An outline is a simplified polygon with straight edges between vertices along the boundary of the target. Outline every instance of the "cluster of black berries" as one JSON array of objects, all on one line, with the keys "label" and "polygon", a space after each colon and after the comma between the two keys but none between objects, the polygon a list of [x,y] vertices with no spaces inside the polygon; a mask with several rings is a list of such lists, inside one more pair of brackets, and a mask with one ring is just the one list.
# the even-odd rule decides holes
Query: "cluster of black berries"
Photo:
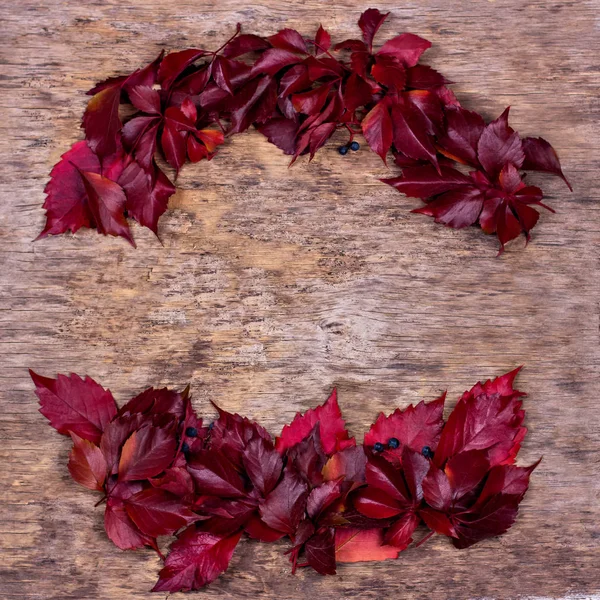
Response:
[{"label": "cluster of black berries", "polygon": [[[396,449],[399,447],[400,443],[398,439],[393,437],[388,440],[387,445],[380,442],[376,442],[373,446],[374,452],[383,452],[386,448],[392,449]],[[434,454],[429,446],[424,446],[422,450],[422,454],[425,458],[432,459]]]},{"label": "cluster of black berries", "polygon": [[[185,431],[185,435],[190,438],[196,438],[198,435],[198,430],[194,427],[187,427]],[[189,453],[190,448],[187,442],[183,442],[182,446],[181,447],[181,451],[185,454]]]},{"label": "cluster of black berries", "polygon": [[345,155],[347,154],[349,150],[355,151],[359,151],[360,146],[359,142],[353,141],[348,145],[343,145],[338,148],[338,150],[341,155]]}]

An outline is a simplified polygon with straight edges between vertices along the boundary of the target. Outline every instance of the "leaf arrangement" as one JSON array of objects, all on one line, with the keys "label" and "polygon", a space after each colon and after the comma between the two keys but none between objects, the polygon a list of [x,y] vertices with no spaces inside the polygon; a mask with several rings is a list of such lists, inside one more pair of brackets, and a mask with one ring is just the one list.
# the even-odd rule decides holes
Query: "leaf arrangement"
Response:
[{"label": "leaf arrangement", "polygon": [[517,467],[514,462],[525,434],[522,394],[512,386],[519,369],[479,384],[463,394],[445,422],[443,416],[445,396],[378,417],[359,446],[346,429],[334,391],[323,405],[296,416],[274,441],[260,424],[217,407],[218,419],[206,427],[194,411],[188,389],[181,392],[149,388],[118,409],[112,394],[88,377],[58,375],[54,380],[31,372],[43,414],[57,431],[73,439],[68,468],[75,481],[104,495],[106,535],[122,550],[151,546],[161,555],[156,537],[176,534],[153,591],[182,591],[203,588],[225,571],[242,533],[262,542],[273,542],[287,535],[292,542],[288,553],[293,569],[310,566],[320,574],[336,574],[336,562],[376,561],[395,557],[409,546],[420,523],[431,530],[419,543],[436,533],[449,537],[456,548],[466,548],[479,541],[504,533],[513,523],[535,466]]},{"label": "leaf arrangement", "polygon": [[[406,32],[374,48],[374,37],[389,13],[368,8],[358,20],[363,39],[348,39],[332,47],[330,35],[321,25],[313,38],[305,38],[295,30],[285,28],[269,38],[240,33],[240,25],[231,39],[215,52],[194,48],[159,56],[145,68],[101,82],[88,92],[92,97],[82,118],[86,141],[76,142],[53,169],[46,190],[46,224],[39,237],[90,227],[105,235],[122,236],[134,244],[126,216],[157,233],[158,222],[176,188],[156,160],[160,155],[177,174],[186,161],[211,160],[226,137],[255,127],[294,161],[301,155],[313,156],[339,128],[347,131],[350,141],[339,148],[341,155],[360,147],[353,137],[360,131],[373,151],[385,161],[390,150],[402,172],[399,177],[383,180],[405,194],[422,199],[427,205],[417,210],[454,229],[479,223],[484,232],[498,235],[501,253],[506,243],[524,232],[527,237],[539,218],[536,208],[544,207],[541,188],[524,185],[520,169],[548,172],[564,178],[556,152],[544,138],[522,138],[508,125],[508,110],[488,125],[479,114],[464,109],[446,84],[450,83],[442,74],[418,61],[431,42]],[[122,104],[130,105],[127,119],[119,111]]]}]

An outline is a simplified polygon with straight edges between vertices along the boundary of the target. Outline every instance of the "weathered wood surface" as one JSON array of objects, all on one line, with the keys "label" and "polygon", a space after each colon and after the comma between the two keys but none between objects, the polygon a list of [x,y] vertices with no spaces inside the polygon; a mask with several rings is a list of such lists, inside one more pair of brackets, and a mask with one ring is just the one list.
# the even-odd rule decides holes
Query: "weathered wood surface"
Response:
[{"label": "weathered wood surface", "polygon": [[496,258],[496,241],[475,229],[453,232],[408,211],[419,204],[377,181],[389,171],[368,151],[340,158],[333,141],[309,166],[304,160],[288,171],[287,159],[255,132],[234,138],[211,163],[184,168],[177,193],[159,227],[164,246],[148,231],[133,226],[138,248],[88,232],[31,243],[43,224],[42,192],[50,167],[79,135],[79,120],[87,99],[84,93],[96,80],[133,70],[155,56],[161,47],[218,46],[240,20],[248,32],[269,33],[288,25],[310,34],[322,22],[338,40],[354,35],[363,2],[263,1],[247,6],[237,0],[199,2],[3,0],[2,49],[2,207],[0,212],[2,305],[0,404],[0,597],[4,599],[148,599],[160,562],[151,551],[120,553],[106,538],[94,495],[70,481],[66,467],[69,443],[50,429],[37,409],[27,366],[47,375],[70,371],[87,373],[112,390],[121,402],[147,385],[192,386],[196,407],[210,415],[209,399],[263,421],[275,433],[298,411],[320,403],[335,383],[352,432],[360,436],[379,411],[434,397],[447,386],[451,403],[470,384],[525,363],[518,385],[530,394],[526,402],[529,433],[519,462],[525,465],[543,455],[515,527],[505,536],[459,552],[441,537],[404,553],[398,561],[340,566],[338,576],[325,578],[310,571],[291,576],[281,545],[240,544],[228,572],[197,598],[445,598],[591,597],[600,592],[600,388],[598,244],[600,240],[598,176],[600,143],[598,1],[439,1],[399,3],[381,0],[377,6],[393,11],[381,36],[407,30],[428,37],[434,45],[426,60],[450,77],[462,102],[492,118],[510,103],[512,124],[523,134],[544,135],[558,150],[576,191],[571,195],[559,180],[537,175],[558,214],[544,214],[528,248],[517,241],[502,258]]}]

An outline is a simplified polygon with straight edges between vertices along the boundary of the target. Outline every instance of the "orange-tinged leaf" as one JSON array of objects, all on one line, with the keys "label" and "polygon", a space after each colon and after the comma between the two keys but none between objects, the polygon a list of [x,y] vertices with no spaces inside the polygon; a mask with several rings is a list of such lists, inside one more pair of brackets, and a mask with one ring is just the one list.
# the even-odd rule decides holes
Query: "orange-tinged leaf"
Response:
[{"label": "orange-tinged leaf", "polygon": [[71,437],[73,441],[74,445],[69,457],[68,469],[73,479],[85,487],[97,491],[102,491],[107,473],[107,464],[100,448],[91,442],[82,438],[71,432]]},{"label": "orange-tinged leaf", "polygon": [[384,544],[384,538],[383,529],[366,529],[348,528],[342,527],[335,530],[335,552],[337,561],[350,563],[357,562],[377,561],[387,559],[395,559],[401,550],[392,546]]}]

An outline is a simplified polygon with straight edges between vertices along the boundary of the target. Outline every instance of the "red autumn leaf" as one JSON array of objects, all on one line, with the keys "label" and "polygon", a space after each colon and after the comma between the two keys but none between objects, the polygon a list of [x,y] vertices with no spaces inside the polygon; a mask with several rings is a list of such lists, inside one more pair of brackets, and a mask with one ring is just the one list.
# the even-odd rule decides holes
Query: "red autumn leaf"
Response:
[{"label": "red autumn leaf", "polygon": [[392,546],[399,551],[406,549],[412,541],[412,536],[420,521],[419,517],[413,512],[406,512],[398,519],[394,523],[390,528],[386,530],[384,540],[385,544]]},{"label": "red autumn leaf", "polygon": [[358,24],[362,32],[364,41],[370,51],[372,48],[373,40],[379,29],[390,13],[382,13],[377,9],[371,8],[362,13],[359,19]]},{"label": "red autumn leaf", "polygon": [[310,566],[321,575],[332,575],[336,574],[336,565],[335,534],[333,528],[326,528],[325,530],[312,536],[304,545],[304,549],[307,561]]},{"label": "red autumn leaf", "polygon": [[149,86],[135,86],[129,90],[128,95],[131,102],[137,109],[145,113],[160,115],[161,113],[161,102],[160,95],[158,91]]},{"label": "red autumn leaf", "polygon": [[346,528],[342,527],[335,530],[335,557],[338,562],[352,563],[356,562],[377,561],[387,559],[396,559],[400,550],[392,546],[384,544],[384,535],[382,529],[359,529],[350,527]]},{"label": "red autumn leaf", "polygon": [[406,80],[407,87],[419,90],[427,90],[435,88],[451,83],[441,73],[426,65],[418,64],[414,66],[406,69],[407,82]]},{"label": "red autumn leaf", "polygon": [[296,471],[288,467],[284,471],[284,476],[277,486],[260,505],[259,509],[262,520],[266,525],[275,530],[292,535],[295,531],[304,513],[305,504],[308,494],[308,487]]},{"label": "red autumn leaf", "polygon": [[74,433],[78,436],[95,444],[99,443],[103,431],[110,421],[116,415],[117,409],[116,404],[110,391],[103,388],[88,376],[83,379],[74,374],[67,376],[58,374],[56,379],[48,378],[39,375],[30,370],[30,375],[36,387],[36,393],[40,402],[40,412],[49,420],[51,425],[60,433],[67,435]]},{"label": "red autumn leaf", "polygon": [[223,48],[222,55],[227,58],[236,58],[250,52],[255,52],[267,49],[271,46],[268,41],[256,35],[250,34],[242,34],[229,41],[227,45]]},{"label": "red autumn leaf", "polygon": [[290,425],[284,426],[280,435],[276,440],[275,447],[281,453],[304,440],[311,432],[315,424],[319,423],[320,439],[325,453],[329,455],[348,447],[355,446],[355,440],[349,436],[337,402],[337,392],[335,388],[324,404],[303,414],[298,413]]},{"label": "red autumn leaf", "polygon": [[393,139],[393,125],[388,108],[382,101],[373,107],[370,111],[363,119],[361,124],[363,134],[372,150],[378,154],[386,164],[386,157],[387,153],[391,147]]},{"label": "red autumn leaf", "polygon": [[276,48],[271,48],[262,53],[252,68],[252,75],[261,74],[274,75],[284,68],[293,64],[298,64],[303,60],[302,56],[295,52],[286,49]]},{"label": "red autumn leaf", "polygon": [[522,145],[525,157],[523,164],[523,168],[527,170],[540,171],[557,175],[562,178],[571,191],[573,191],[572,186],[566,178],[561,168],[557,153],[551,145],[547,141],[542,138],[535,138],[529,137],[522,140]]},{"label": "red autumn leaf", "polygon": [[308,51],[306,44],[304,40],[297,30],[289,29],[283,29],[276,34],[267,38],[270,44],[275,48],[286,50],[293,52],[302,53],[306,54]]},{"label": "red autumn leaf", "polygon": [[276,530],[269,527],[256,515],[253,515],[246,523],[243,530],[252,538],[264,542],[273,542],[278,540],[285,536],[285,533]]},{"label": "red autumn leaf", "polygon": [[118,471],[118,464],[122,447],[125,442],[133,432],[140,428],[144,420],[141,414],[132,414],[134,415],[118,416],[114,417],[105,427],[100,440],[100,448],[106,460],[110,474],[116,474]]},{"label": "red autumn leaf", "polygon": [[158,73],[158,80],[163,89],[169,89],[180,74],[190,65],[200,58],[208,54],[206,51],[198,49],[189,49],[184,51],[169,53],[162,61]]},{"label": "red autumn leaf", "polygon": [[379,83],[387,87],[400,91],[404,89],[406,82],[406,71],[401,63],[398,62],[394,57],[386,55],[375,56],[375,63],[371,68],[371,76]]},{"label": "red autumn leaf", "polygon": [[87,197],[87,204],[99,232],[105,235],[119,236],[125,238],[135,247],[124,213],[126,206],[126,197],[123,188],[113,181],[96,173],[79,171]]},{"label": "red autumn leaf", "polygon": [[320,112],[326,100],[331,88],[329,85],[323,85],[306,92],[295,94],[291,97],[293,106],[296,111],[303,114],[312,115]]},{"label": "red autumn leaf", "polygon": [[404,33],[386,42],[380,49],[377,54],[382,55],[392,56],[400,62],[405,67],[414,67],[425,50],[431,47],[431,42],[410,33]]},{"label": "red autumn leaf", "polygon": [[174,457],[176,448],[176,441],[168,427],[158,427],[151,425],[146,425],[133,432],[124,444],[122,448],[118,469],[119,481],[131,481],[148,479],[156,476],[169,467]]},{"label": "red autumn leaf", "polygon": [[467,164],[473,166],[478,166],[479,162],[477,151],[479,140],[485,127],[485,123],[483,119],[478,113],[469,111],[457,106],[458,107],[447,107],[445,111],[447,126],[438,141],[438,149],[447,157],[460,163]]},{"label": "red autumn leaf", "polygon": [[177,496],[186,496],[194,493],[194,484],[191,476],[185,468],[181,467],[173,467],[166,470],[162,476],[155,478],[149,480],[152,486],[158,489],[167,491]]},{"label": "red autumn leaf", "polygon": [[436,150],[430,137],[427,131],[427,122],[424,115],[410,103],[400,105],[393,105],[391,115],[393,130],[393,139],[394,147],[405,155],[416,160],[430,161],[439,173]]},{"label": "red autumn leaf", "polygon": [[74,432],[71,435],[74,445],[69,456],[68,468],[72,478],[78,483],[92,490],[99,491],[103,491],[107,473],[107,463],[99,447],[89,441],[78,436]]},{"label": "red autumn leaf", "polygon": [[227,569],[236,546],[241,536],[241,531],[225,537],[220,535],[197,530],[192,525],[172,544],[163,569],[160,572],[158,581],[152,591],[173,592],[195,590],[199,589],[211,582]]},{"label": "red autumn leaf", "polygon": [[488,472],[490,468],[490,464],[486,450],[469,450],[458,454],[449,459],[444,470],[447,476],[452,491],[453,501],[459,499],[472,490],[479,484]]},{"label": "red autumn leaf", "polygon": [[322,512],[328,508],[332,503],[340,497],[342,493],[341,489],[342,479],[326,481],[321,485],[312,489],[308,496],[306,510],[309,517],[317,522]]},{"label": "red autumn leaf", "polygon": [[364,452],[363,446],[356,446],[346,448],[334,454],[327,462],[323,468],[322,473],[325,480],[329,481],[337,479],[343,476],[346,481],[361,483],[365,481],[365,470],[367,458]]},{"label": "red autumn leaf", "polygon": [[463,189],[473,185],[472,179],[456,170],[446,166],[440,166],[440,173],[433,167],[429,165],[420,167],[407,167],[403,169],[402,176],[397,178],[382,179],[382,181],[395,188],[400,192],[410,196],[424,199],[441,194],[449,191]]},{"label": "red autumn leaf", "polygon": [[512,387],[515,378],[520,369],[520,367],[494,380],[476,384],[470,391],[465,392],[450,415],[441,435],[435,455],[435,464],[441,466],[454,455],[469,450],[489,450],[490,466],[513,462],[526,431],[522,424],[525,412],[521,409],[523,394]]},{"label": "red autumn leaf", "polygon": [[435,510],[445,512],[450,509],[453,495],[449,480],[445,472],[437,467],[432,463],[429,472],[422,483],[422,487],[424,498],[428,505]]},{"label": "red autumn leaf", "polygon": [[121,95],[121,83],[105,87],[90,99],[83,117],[82,126],[85,130],[86,138],[91,150],[101,157],[108,156],[116,151],[118,142],[118,137],[121,127],[121,121],[119,115],[119,107]]},{"label": "red autumn leaf", "polygon": [[486,126],[482,133],[478,143],[478,155],[479,161],[484,169],[490,177],[494,177],[498,175],[504,166],[509,163],[518,168],[522,166],[525,157],[521,141],[518,134],[508,124],[509,106],[500,117]]},{"label": "red autumn leaf", "polygon": [[371,447],[378,442],[387,445],[390,439],[395,438],[400,442],[398,448],[386,448],[383,456],[389,460],[396,461],[400,458],[404,446],[420,453],[426,445],[435,452],[443,425],[443,413],[445,393],[440,398],[427,403],[421,402],[415,406],[409,405],[405,410],[397,409],[387,417],[382,413],[364,437],[364,444]]},{"label": "red autumn leaf", "polygon": [[188,468],[193,479],[199,494],[213,495],[226,498],[244,497],[245,493],[243,481],[232,463],[222,454],[211,449],[201,451],[193,455],[188,462]]},{"label": "red autumn leaf", "polygon": [[260,437],[256,437],[251,440],[243,451],[242,458],[245,470],[254,487],[264,496],[268,495],[276,485],[281,475],[283,468],[283,462],[281,457],[271,442]]},{"label": "red autumn leaf", "polygon": [[322,25],[320,25],[315,36],[315,45],[316,47],[315,54],[326,52],[330,49],[331,45],[331,37],[329,33],[324,29]]},{"label": "red autumn leaf", "polygon": [[178,497],[160,489],[148,488],[133,495],[125,501],[125,508],[128,515],[142,533],[154,538],[163,535],[167,535],[199,519]]},{"label": "red autumn leaf", "polygon": [[122,500],[108,498],[105,513],[105,529],[108,536],[115,545],[122,550],[130,550],[148,546],[157,550],[156,540],[142,533],[131,520],[126,511],[125,506]]},{"label": "red autumn leaf", "polygon": [[368,104],[372,98],[372,90],[370,85],[362,77],[355,73],[352,73],[346,83],[344,90],[344,102],[348,110],[352,112],[361,106]]}]

